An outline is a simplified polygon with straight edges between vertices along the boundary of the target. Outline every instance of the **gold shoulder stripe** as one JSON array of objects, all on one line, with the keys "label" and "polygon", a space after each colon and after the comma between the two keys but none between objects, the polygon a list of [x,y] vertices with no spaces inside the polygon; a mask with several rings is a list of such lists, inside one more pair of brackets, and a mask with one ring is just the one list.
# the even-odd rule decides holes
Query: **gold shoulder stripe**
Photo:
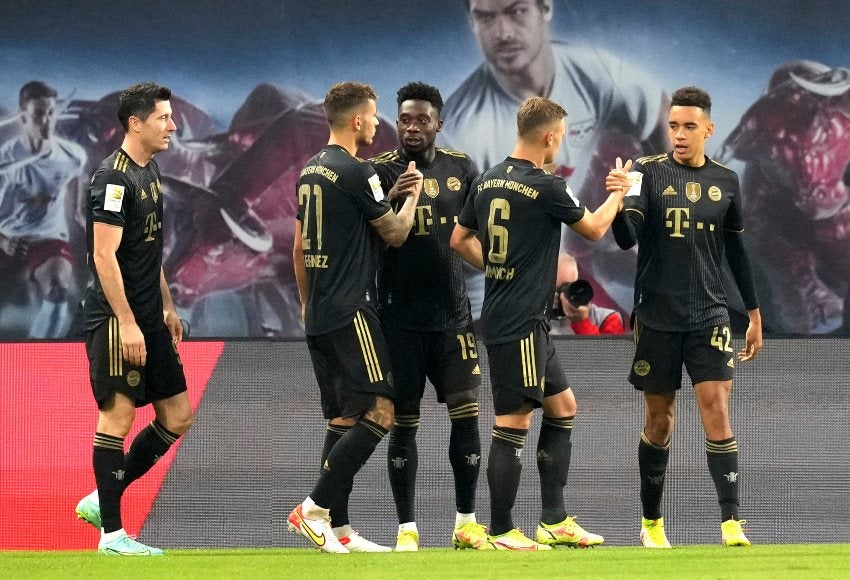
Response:
[{"label": "gold shoulder stripe", "polygon": [[399,155],[398,151],[389,151],[387,152],[381,153],[369,159],[373,162],[378,163],[386,163],[398,160],[400,156]]},{"label": "gold shoulder stripe", "polygon": [[658,154],[641,157],[637,161],[644,165],[648,163],[655,162],[665,161],[668,157],[668,153],[661,153],[663,154]]},{"label": "gold shoulder stripe", "polygon": [[466,158],[469,156],[464,153],[457,150],[437,147],[436,150],[448,155],[461,158]]},{"label": "gold shoulder stripe", "polygon": [[123,172],[126,172],[129,160],[126,155],[125,155],[120,151],[116,153],[115,160],[113,165],[113,169]]}]

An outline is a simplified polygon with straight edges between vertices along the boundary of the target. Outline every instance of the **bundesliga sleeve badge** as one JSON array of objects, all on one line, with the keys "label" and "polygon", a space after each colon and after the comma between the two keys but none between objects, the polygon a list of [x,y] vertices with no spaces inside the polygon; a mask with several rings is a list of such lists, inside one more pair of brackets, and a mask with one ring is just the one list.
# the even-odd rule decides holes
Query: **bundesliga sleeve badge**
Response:
[{"label": "bundesliga sleeve badge", "polygon": [[121,211],[125,190],[125,186],[114,184],[107,184],[105,192],[104,209],[108,211],[112,211],[116,212]]},{"label": "bundesliga sleeve badge", "polygon": [[374,199],[378,202],[382,201],[385,197],[381,185],[379,176],[376,174],[368,178],[368,180]]},{"label": "bundesliga sleeve badge", "polygon": [[629,190],[625,194],[626,197],[631,196],[639,196],[641,192],[641,187],[643,174],[635,171],[628,172],[628,178],[630,186]]}]

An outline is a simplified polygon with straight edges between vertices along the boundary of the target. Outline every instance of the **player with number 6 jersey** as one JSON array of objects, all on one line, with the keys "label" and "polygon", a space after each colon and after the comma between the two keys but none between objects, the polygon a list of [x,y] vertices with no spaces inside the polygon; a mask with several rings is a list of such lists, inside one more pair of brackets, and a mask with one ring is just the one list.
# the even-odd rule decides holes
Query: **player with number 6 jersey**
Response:
[{"label": "player with number 6 jersey", "polygon": [[[621,201],[629,165],[614,172],[606,183],[609,198],[593,213],[579,202],[561,177],[551,175],[542,168],[553,161],[564,137],[566,112],[560,105],[538,96],[524,101],[517,114],[518,138],[512,155],[477,178],[454,231],[451,244],[470,264],[485,272],[485,291],[481,322],[484,341],[487,347],[496,418],[489,455],[488,477],[491,499],[491,543],[499,550],[544,550],[557,543],[581,548],[601,544],[604,538],[585,530],[566,512],[563,494],[571,457],[571,433],[577,408],[576,401],[550,339],[546,313],[554,291],[562,223],[586,239],[596,241],[606,233]],[[542,508],[535,541],[525,536],[514,526],[511,513],[520,481],[522,454],[534,407],[544,408],[536,458],[540,477]]]}]

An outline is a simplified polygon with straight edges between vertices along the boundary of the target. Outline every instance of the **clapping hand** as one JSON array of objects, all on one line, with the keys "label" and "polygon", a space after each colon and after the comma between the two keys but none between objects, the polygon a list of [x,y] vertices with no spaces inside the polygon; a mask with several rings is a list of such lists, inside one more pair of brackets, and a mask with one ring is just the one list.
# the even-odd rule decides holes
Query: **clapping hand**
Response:
[{"label": "clapping hand", "polygon": [[388,193],[388,197],[390,201],[406,197],[421,190],[423,180],[423,176],[421,172],[416,170],[415,161],[410,161],[406,172],[400,175],[393,186]]}]

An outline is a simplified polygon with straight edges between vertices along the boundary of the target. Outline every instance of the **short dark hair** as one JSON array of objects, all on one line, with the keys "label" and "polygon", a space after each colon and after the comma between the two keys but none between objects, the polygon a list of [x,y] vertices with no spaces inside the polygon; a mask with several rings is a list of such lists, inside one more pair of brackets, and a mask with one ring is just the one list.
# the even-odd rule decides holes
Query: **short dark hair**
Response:
[{"label": "short dark hair", "polygon": [[154,110],[157,102],[171,100],[171,90],[164,86],[149,82],[132,85],[120,94],[117,114],[119,121],[126,132],[129,128],[129,118],[134,116],[145,121]]},{"label": "short dark hair", "polygon": [[397,104],[400,108],[404,101],[411,100],[416,100],[427,101],[436,109],[438,113],[441,113],[443,106],[443,100],[440,92],[436,87],[418,81],[408,83],[398,90],[397,95]]},{"label": "short dark hair", "polygon": [[704,90],[695,86],[687,86],[676,90],[672,95],[671,102],[671,106],[692,106],[700,108],[710,117],[711,109],[711,99],[709,94]]},{"label": "short dark hair", "polygon": [[[465,0],[465,4],[467,12],[471,11],[470,10],[470,0]],[[545,0],[537,0],[537,3],[538,7],[542,7]]]},{"label": "short dark hair", "polygon": [[326,118],[331,126],[336,126],[345,120],[345,115],[370,100],[377,100],[377,96],[373,88],[367,84],[348,81],[334,84],[325,97],[323,105]]},{"label": "short dark hair", "polygon": [[57,98],[57,91],[42,81],[30,81],[22,86],[19,93],[19,106],[20,110],[24,110],[28,102],[36,99],[45,98]]},{"label": "short dark hair", "polygon": [[566,110],[556,103],[543,97],[536,96],[526,99],[518,110],[517,117],[517,128],[519,137],[524,137],[528,136],[541,127],[546,126],[567,116]]}]

